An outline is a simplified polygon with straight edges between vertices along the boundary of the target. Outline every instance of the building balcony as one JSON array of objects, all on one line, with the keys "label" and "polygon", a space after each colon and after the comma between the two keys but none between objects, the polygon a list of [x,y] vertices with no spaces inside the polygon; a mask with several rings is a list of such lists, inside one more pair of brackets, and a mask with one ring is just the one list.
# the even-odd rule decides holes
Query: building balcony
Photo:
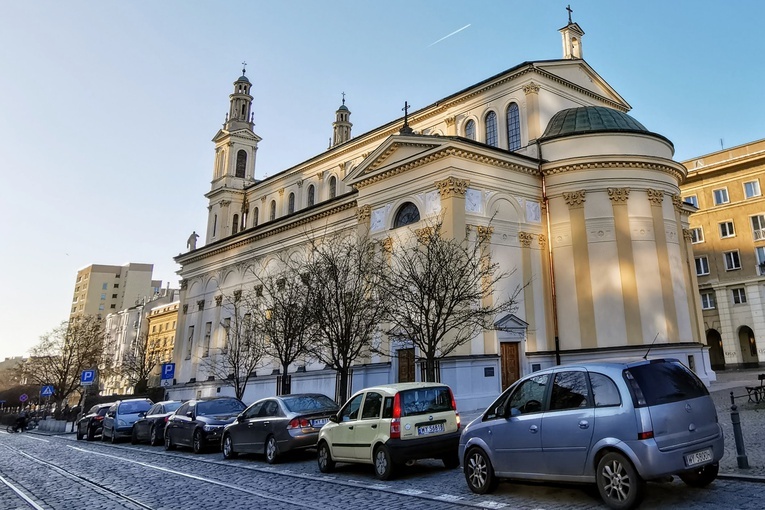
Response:
[{"label": "building balcony", "polygon": [[765,240],[765,229],[761,229],[757,230],[753,230],[753,237],[755,241]]}]

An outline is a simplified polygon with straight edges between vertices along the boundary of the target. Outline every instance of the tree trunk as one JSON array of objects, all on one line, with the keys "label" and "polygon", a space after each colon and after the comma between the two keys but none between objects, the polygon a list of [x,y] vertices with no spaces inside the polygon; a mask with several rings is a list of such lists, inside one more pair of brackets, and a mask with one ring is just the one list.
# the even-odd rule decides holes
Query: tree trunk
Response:
[{"label": "tree trunk", "polygon": [[431,358],[426,358],[426,368],[425,370],[426,382],[436,382],[435,371],[435,360]]},{"label": "tree trunk", "polygon": [[346,402],[348,394],[348,371],[347,367],[342,369],[338,370],[339,376],[337,396],[338,394],[338,405],[342,406]]},{"label": "tree trunk", "polygon": [[290,377],[288,373],[288,365],[286,366],[282,366],[281,375],[282,375],[281,380],[281,395],[286,395],[290,394],[291,390]]}]

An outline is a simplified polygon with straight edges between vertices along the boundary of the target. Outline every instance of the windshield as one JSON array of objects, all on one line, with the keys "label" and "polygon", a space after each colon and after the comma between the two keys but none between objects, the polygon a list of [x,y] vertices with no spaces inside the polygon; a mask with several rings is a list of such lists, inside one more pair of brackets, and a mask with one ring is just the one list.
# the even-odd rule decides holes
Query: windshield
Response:
[{"label": "windshield", "polygon": [[165,404],[164,405],[164,412],[167,413],[172,412],[178,409],[182,404],[181,402],[173,402]]},{"label": "windshield", "polygon": [[335,410],[339,408],[336,403],[328,397],[324,395],[313,395],[309,396],[303,396],[287,397],[283,398],[283,402],[286,408],[291,412],[299,413],[331,409]]},{"label": "windshield", "polygon": [[134,402],[125,402],[120,404],[118,412],[120,414],[136,414],[148,411],[153,404],[148,401],[136,401]]},{"label": "windshield", "polygon": [[233,399],[221,399],[219,400],[215,400],[199,402],[197,405],[197,415],[212,415],[235,414],[241,412],[245,407],[243,403]]}]

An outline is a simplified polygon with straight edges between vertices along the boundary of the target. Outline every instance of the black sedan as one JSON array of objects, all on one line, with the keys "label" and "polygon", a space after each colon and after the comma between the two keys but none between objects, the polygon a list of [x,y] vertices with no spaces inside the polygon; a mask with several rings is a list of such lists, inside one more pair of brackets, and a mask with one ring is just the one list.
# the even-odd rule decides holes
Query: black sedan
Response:
[{"label": "black sedan", "polygon": [[247,407],[239,400],[232,397],[218,397],[189,400],[181,405],[169,418],[165,428],[164,442],[166,450],[171,450],[178,446],[184,446],[191,447],[195,453],[201,453],[210,445],[220,448],[221,437],[224,426],[234,421],[237,416]]},{"label": "black sedan", "polygon": [[97,404],[91,407],[89,411],[77,421],[76,433],[77,441],[85,438],[89,441],[93,441],[96,435],[102,434],[103,422],[105,416],[108,410],[114,403],[109,401],[109,403]]},{"label": "black sedan", "polygon": [[235,422],[226,426],[223,433],[222,448],[224,458],[233,458],[239,453],[260,453],[265,454],[266,461],[271,464],[275,463],[279,456],[290,451],[315,447],[320,427],[329,421],[329,417],[337,413],[339,408],[333,400],[322,394],[295,394],[263,399],[254,403],[238,416]]},{"label": "black sedan", "polygon": [[147,412],[134,423],[132,431],[131,444],[137,444],[143,442],[148,442],[153,446],[157,446],[163,443],[165,426],[169,418],[183,403],[179,401],[163,401],[154,404]]}]

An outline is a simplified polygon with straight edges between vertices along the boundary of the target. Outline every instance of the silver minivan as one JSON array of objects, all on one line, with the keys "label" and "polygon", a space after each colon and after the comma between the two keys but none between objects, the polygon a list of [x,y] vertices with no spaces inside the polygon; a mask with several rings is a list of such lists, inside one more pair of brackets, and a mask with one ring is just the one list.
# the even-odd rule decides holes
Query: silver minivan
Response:
[{"label": "silver minivan", "polygon": [[714,404],[702,381],[675,358],[636,361],[591,363],[559,366],[530,374],[513,384],[479,417],[466,426],[460,438],[459,453],[468,487],[474,492],[483,494],[495,489],[500,478],[596,483],[602,498],[609,507],[619,509],[635,508],[642,501],[646,481],[677,475],[689,486],[702,487],[714,481],[718,473],[718,463],[724,452],[724,440]]}]

